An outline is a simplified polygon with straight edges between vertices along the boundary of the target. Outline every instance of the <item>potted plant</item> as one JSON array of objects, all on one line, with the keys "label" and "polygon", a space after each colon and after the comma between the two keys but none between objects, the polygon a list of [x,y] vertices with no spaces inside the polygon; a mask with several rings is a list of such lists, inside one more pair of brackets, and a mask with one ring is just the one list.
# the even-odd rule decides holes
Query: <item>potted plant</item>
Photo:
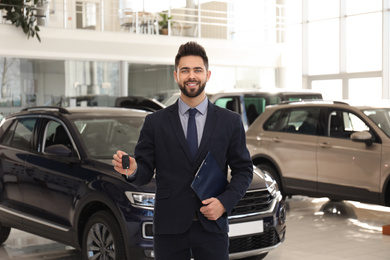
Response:
[{"label": "potted plant", "polygon": [[168,11],[163,11],[165,12],[159,13],[161,20],[159,22],[160,34],[167,35],[168,35],[168,31],[169,23],[172,18],[172,16],[169,16],[167,12]]},{"label": "potted plant", "polygon": [[[25,34],[29,37],[27,38],[36,36],[39,41],[41,41],[38,32],[39,28],[36,24],[36,17],[37,7],[38,1],[43,5],[43,0],[5,0],[0,0],[0,14],[3,8],[7,14],[3,17],[8,20],[17,27],[21,27]],[[32,1],[34,2],[31,5],[30,2]]]}]

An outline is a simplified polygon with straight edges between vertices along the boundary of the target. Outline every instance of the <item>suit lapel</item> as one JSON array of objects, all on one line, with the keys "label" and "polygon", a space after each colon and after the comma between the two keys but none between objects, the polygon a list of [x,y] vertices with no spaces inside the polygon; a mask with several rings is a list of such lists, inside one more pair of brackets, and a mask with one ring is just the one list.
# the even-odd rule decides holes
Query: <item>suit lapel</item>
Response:
[{"label": "suit lapel", "polygon": [[175,103],[175,104],[171,106],[170,111],[169,117],[172,127],[173,131],[181,146],[183,150],[187,156],[190,160],[191,161],[193,160],[192,157],[188,144],[183,131],[180,119],[178,109],[178,102]]}]

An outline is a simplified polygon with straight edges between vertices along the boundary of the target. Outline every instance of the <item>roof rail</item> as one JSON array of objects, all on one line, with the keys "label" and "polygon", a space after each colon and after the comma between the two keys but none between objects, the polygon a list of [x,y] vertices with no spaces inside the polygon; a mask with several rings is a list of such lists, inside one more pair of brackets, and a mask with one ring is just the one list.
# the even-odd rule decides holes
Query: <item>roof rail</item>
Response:
[{"label": "roof rail", "polygon": [[34,107],[28,107],[21,110],[22,111],[36,111],[40,110],[53,111],[57,111],[64,114],[70,114],[70,112],[66,109],[62,107],[50,106],[38,106]]},{"label": "roof rail", "polygon": [[349,104],[345,102],[341,101],[336,101],[320,99],[298,99],[300,100],[284,101],[283,101],[278,104],[286,104],[299,103],[303,103],[305,102],[310,103],[323,102],[334,103],[332,104],[348,105],[349,107]]},{"label": "roof rail", "polygon": [[287,104],[303,102],[312,102],[325,101],[322,99],[313,99],[307,98],[309,99],[303,99],[293,100],[289,100],[281,101],[280,104]]},{"label": "roof rail", "polygon": [[334,101],[333,100],[334,104],[338,104],[349,105],[347,106],[351,105],[347,103],[342,101]]}]

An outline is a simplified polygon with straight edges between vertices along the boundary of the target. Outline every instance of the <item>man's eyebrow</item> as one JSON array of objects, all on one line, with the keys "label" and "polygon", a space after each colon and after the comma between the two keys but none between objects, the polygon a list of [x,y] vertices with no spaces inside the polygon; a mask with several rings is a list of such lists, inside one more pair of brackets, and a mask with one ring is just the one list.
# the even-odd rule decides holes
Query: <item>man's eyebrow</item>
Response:
[{"label": "man's eyebrow", "polygon": [[[184,67],[180,68],[180,70],[187,70],[192,68],[189,67]],[[195,67],[192,69],[202,69],[202,70],[205,68],[201,67]]]}]

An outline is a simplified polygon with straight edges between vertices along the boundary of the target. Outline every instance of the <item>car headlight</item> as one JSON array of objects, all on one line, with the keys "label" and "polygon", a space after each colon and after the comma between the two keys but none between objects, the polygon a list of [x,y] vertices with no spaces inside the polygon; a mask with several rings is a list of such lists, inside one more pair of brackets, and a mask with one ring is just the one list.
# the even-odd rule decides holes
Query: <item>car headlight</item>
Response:
[{"label": "car headlight", "polygon": [[273,197],[275,197],[279,191],[279,189],[277,183],[269,174],[265,173],[265,179],[267,184],[267,188],[270,193]]},{"label": "car headlight", "polygon": [[272,176],[265,172],[255,166],[253,168],[254,173],[262,179],[264,179],[265,182],[268,190],[270,194],[274,197],[276,196],[279,191],[278,185],[276,181]]},{"label": "car headlight", "polygon": [[154,193],[150,193],[130,192],[125,192],[125,193],[127,197],[130,201],[133,206],[136,207],[140,208],[153,210],[154,208],[155,199],[155,195]]}]

